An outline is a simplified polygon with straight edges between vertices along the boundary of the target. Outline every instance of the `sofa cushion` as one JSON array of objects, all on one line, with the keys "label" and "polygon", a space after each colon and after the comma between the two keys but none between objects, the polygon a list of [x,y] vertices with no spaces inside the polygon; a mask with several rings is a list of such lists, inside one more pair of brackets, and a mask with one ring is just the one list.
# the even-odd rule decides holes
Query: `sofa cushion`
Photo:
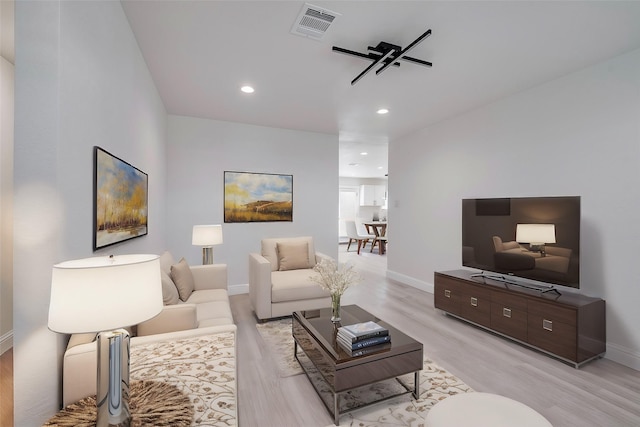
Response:
[{"label": "sofa cushion", "polygon": [[173,281],[167,272],[161,271],[161,279],[162,287],[163,301],[164,305],[170,305],[177,304],[179,300],[179,296],[178,291]]},{"label": "sofa cushion", "polygon": [[169,275],[171,272],[171,267],[175,262],[173,257],[171,253],[167,251],[164,252],[164,253],[160,255],[159,261],[160,263],[161,271],[164,272]]},{"label": "sofa cushion", "polygon": [[313,274],[318,274],[306,269],[299,270],[277,271],[272,273],[272,292],[271,299],[273,303],[277,302],[292,301],[326,297],[330,295],[328,291],[324,290],[317,284],[308,279]]},{"label": "sofa cushion", "polygon": [[277,242],[277,250],[279,271],[283,271],[299,269],[306,269],[310,268],[308,246],[308,242]]},{"label": "sofa cushion", "polygon": [[186,260],[183,257],[178,264],[171,265],[171,277],[177,288],[181,301],[187,301],[195,287],[193,276]]},{"label": "sofa cushion", "polygon": [[196,316],[198,320],[198,328],[217,325],[228,324],[233,323],[231,310],[228,302],[222,301],[208,301],[210,302],[201,303],[196,305]]},{"label": "sofa cushion", "polygon": [[306,242],[308,243],[309,263],[309,268],[313,268],[316,263],[315,250],[313,242],[313,238],[309,236],[303,237],[279,238],[269,238],[261,240],[261,255],[270,261],[271,267],[271,271],[278,271],[279,267],[277,249],[277,243],[285,243]]},{"label": "sofa cushion", "polygon": [[211,301],[220,301],[224,302],[228,304],[229,300],[227,291],[222,289],[208,289],[206,290],[198,290],[193,292],[187,300],[186,303],[192,304],[196,304],[205,303]]}]

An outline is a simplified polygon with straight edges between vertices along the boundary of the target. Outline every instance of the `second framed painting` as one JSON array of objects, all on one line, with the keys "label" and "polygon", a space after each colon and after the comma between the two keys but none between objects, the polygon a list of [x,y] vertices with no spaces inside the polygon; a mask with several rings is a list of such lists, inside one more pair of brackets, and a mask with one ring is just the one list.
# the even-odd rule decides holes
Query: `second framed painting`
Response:
[{"label": "second framed painting", "polygon": [[293,175],[271,174],[246,172],[224,171],[224,223],[231,223],[293,221]]}]

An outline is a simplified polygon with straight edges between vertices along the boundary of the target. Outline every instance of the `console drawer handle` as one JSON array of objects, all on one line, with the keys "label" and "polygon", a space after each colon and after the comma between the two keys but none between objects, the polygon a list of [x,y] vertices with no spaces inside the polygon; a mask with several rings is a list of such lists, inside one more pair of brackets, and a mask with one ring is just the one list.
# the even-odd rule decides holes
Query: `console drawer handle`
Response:
[{"label": "console drawer handle", "polygon": [[476,307],[477,307],[478,304],[477,299],[478,298],[472,297],[470,299],[471,306]]},{"label": "console drawer handle", "polygon": [[503,308],[503,316],[509,318],[511,318],[511,309],[507,308]]},{"label": "console drawer handle", "polygon": [[445,297],[450,298],[451,296],[451,291],[449,290],[445,290],[444,293]]},{"label": "console drawer handle", "polygon": [[553,331],[553,323],[551,320],[543,319],[542,325],[544,330]]}]

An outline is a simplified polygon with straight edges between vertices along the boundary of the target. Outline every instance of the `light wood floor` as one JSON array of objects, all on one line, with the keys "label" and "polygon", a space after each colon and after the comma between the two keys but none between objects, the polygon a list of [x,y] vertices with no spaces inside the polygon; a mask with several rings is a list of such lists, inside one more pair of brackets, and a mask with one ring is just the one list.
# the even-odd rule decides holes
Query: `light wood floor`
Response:
[{"label": "light wood floor", "polygon": [[[556,427],[640,427],[640,372],[631,369],[605,359],[595,360],[578,370],[550,357],[442,314],[433,308],[433,295],[385,278],[387,257],[365,251],[358,255],[353,252],[345,253],[345,245],[341,245],[340,261],[353,261],[367,280],[349,289],[343,297],[343,304],[358,304],[423,343],[425,354],[478,391],[496,393],[521,401],[541,413]],[[238,326],[238,397],[240,426],[291,426],[322,427],[333,423],[331,418],[304,374],[282,379],[278,377],[274,360],[255,329],[256,319],[251,310],[248,295],[231,296],[234,320]]]},{"label": "light wood floor", "polygon": [[9,349],[0,356],[0,426],[13,426],[13,349]]}]

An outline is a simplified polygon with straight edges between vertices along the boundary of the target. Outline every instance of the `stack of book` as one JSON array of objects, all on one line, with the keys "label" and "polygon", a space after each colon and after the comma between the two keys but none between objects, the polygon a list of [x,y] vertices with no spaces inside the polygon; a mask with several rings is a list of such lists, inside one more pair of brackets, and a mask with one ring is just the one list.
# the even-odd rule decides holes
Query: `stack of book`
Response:
[{"label": "stack of book", "polygon": [[349,325],[338,328],[337,337],[337,342],[350,356],[354,357],[378,351],[390,346],[390,337],[388,329],[385,328],[372,321]]}]

